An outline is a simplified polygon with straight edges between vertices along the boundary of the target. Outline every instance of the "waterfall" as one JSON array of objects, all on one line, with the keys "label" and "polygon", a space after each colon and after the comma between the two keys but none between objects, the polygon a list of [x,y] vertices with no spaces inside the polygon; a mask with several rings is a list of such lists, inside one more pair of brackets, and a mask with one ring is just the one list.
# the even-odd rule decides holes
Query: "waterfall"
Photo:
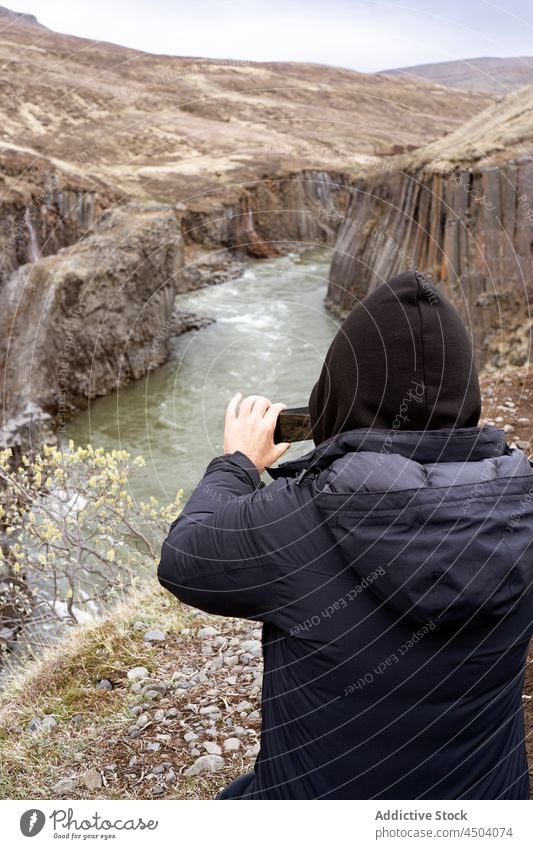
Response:
[{"label": "waterfall", "polygon": [[34,262],[39,259],[40,253],[36,232],[32,221],[30,208],[26,207],[24,215],[24,220],[28,235],[29,261]]}]

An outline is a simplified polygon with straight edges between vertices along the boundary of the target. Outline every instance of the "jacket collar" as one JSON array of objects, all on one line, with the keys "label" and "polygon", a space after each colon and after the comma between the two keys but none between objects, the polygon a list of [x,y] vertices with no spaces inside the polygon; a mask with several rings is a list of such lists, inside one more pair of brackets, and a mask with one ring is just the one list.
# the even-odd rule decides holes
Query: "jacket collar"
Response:
[{"label": "jacket collar", "polygon": [[486,425],[481,427],[414,431],[407,431],[379,429],[356,429],[340,433],[326,440],[301,457],[282,463],[275,467],[267,467],[266,470],[272,478],[302,476],[312,469],[318,472],[327,467],[335,460],[347,453],[361,451],[389,454],[399,454],[421,463],[475,461],[510,453],[505,440],[505,431],[492,426]]}]

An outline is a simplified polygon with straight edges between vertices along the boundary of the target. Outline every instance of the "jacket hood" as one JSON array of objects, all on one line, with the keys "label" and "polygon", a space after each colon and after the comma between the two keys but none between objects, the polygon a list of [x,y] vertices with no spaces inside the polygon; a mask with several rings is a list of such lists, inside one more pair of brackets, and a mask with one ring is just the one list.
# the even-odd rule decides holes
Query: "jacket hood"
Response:
[{"label": "jacket hood", "polygon": [[507,447],[504,432],[495,427],[396,432],[359,429],[337,435],[301,457],[268,470],[272,477],[297,475],[296,483],[312,485],[312,497],[348,566],[355,574],[355,581],[396,612],[399,618],[406,616],[423,625],[457,628],[466,623],[494,621],[508,614],[530,592],[533,580],[533,471],[524,452]]},{"label": "jacket hood", "polygon": [[477,426],[482,402],[471,343],[459,315],[449,301],[420,272],[410,271],[396,276],[359,302],[341,325],[329,348],[319,377],[310,394],[309,408],[313,440],[318,444],[340,432],[360,428],[395,428],[399,430],[414,430]]}]

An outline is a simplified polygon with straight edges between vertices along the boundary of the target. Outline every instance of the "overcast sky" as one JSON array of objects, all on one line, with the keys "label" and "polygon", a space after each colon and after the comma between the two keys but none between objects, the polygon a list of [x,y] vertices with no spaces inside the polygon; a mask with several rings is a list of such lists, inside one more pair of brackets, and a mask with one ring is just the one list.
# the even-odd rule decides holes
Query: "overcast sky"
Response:
[{"label": "overcast sky", "polygon": [[479,56],[533,55],[533,2],[526,0],[491,2],[487,0],[407,0],[403,3],[378,0],[2,0],[3,4],[14,10],[35,14],[43,24],[54,30],[93,39],[110,41],[155,53],[262,61],[275,60],[304,61],[330,64],[365,71]]}]

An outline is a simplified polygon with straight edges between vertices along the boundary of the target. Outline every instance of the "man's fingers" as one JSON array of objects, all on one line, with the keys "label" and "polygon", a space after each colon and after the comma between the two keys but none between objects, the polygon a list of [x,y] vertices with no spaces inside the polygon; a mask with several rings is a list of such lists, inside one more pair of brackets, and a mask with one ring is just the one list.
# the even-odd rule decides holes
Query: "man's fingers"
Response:
[{"label": "man's fingers", "polygon": [[277,403],[271,405],[268,410],[264,418],[267,423],[274,429],[279,414],[282,410],[287,409],[287,405],[278,401]]},{"label": "man's fingers", "polygon": [[235,417],[237,413],[237,409],[239,402],[242,397],[242,392],[237,392],[230,401],[227,406],[226,413],[226,418]]},{"label": "man's fingers", "polygon": [[271,402],[265,396],[255,395],[249,395],[241,402],[240,415],[250,415],[251,413],[263,415],[264,411],[270,406]]},{"label": "man's fingers", "polygon": [[291,447],[291,443],[279,443],[275,445],[275,457],[274,462],[278,459]]}]

